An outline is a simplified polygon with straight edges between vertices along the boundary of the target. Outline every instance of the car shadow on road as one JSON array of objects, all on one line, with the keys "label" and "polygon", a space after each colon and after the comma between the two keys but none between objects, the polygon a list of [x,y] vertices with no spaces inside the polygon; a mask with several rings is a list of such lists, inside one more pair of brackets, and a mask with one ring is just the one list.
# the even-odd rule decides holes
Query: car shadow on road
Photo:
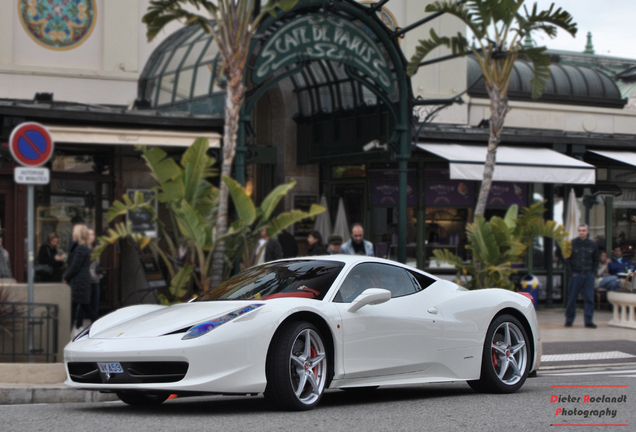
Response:
[{"label": "car shadow on road", "polygon": [[[141,406],[131,406],[120,403],[105,403],[86,405],[77,405],[77,410],[95,413],[101,412],[110,414],[117,413],[134,413],[138,415],[192,415],[203,414],[207,415],[250,414],[260,414],[273,411],[270,406],[262,395],[256,396],[216,396],[186,397],[170,400],[158,406],[145,407]],[[463,396],[471,396],[475,394],[473,390],[464,383],[455,383],[451,384],[434,384],[414,385],[398,387],[383,387],[376,389],[359,389],[355,391],[331,390],[326,391],[316,410],[328,408],[362,404],[367,405],[451,397],[455,400]]]}]

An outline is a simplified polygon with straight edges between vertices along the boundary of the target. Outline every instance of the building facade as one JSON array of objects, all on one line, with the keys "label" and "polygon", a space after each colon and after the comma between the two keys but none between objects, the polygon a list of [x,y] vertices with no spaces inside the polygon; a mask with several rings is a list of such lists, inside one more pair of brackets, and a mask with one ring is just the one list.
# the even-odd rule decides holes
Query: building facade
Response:
[{"label": "building facade", "polygon": [[[324,195],[334,222],[342,200],[348,224],[361,222],[378,255],[397,260],[402,250],[407,263],[453,279],[454,269],[437,265],[431,251],[446,247],[467,258],[465,227],[471,221],[480,177],[480,154],[488,140],[489,103],[473,59],[458,58],[423,66],[411,80],[401,81],[404,63],[431,28],[443,35],[466,31],[458,19],[444,15],[414,28],[400,37],[395,33],[420,22],[426,2],[419,0],[391,0],[374,10],[375,2],[346,0],[332,2],[301,0],[298,11],[271,20],[264,32],[276,51],[295,50],[310,40],[333,44],[332,38],[349,52],[347,59],[295,57],[261,78],[256,77],[267,43],[256,42],[247,83],[258,94],[245,114],[245,183],[258,203],[275,185],[294,178],[298,185],[285,201],[286,210],[310,205]],[[195,28],[170,27],[157,42],[146,43],[140,20],[149,2],[85,0],[94,9],[94,27],[79,40],[56,51],[34,36],[21,14],[28,2],[2,6],[3,37],[14,42],[0,48],[0,82],[6,90],[0,109],[5,140],[15,124],[28,119],[52,126],[60,150],[52,164],[54,174],[51,188],[40,191],[40,242],[48,226],[67,231],[70,208],[84,215],[102,233],[107,227],[103,214],[111,202],[129,189],[150,189],[152,182],[129,144],[134,141],[180,149],[170,139],[175,133],[208,134],[219,146],[225,95],[222,65],[212,38]],[[632,94],[635,60],[554,51],[551,82],[539,101],[529,99],[529,66],[520,59],[511,86],[511,111],[507,117],[503,143],[511,157],[497,167],[501,175],[489,198],[488,215],[501,214],[512,204],[526,205],[547,199],[547,216],[562,223],[570,190],[574,190],[582,221],[590,223],[592,235],[605,249],[618,242],[629,255],[636,245],[636,230],[631,219],[636,198],[636,164],[631,155],[636,147],[636,111]],[[555,302],[564,299],[565,273],[551,246],[539,239],[521,270],[539,275],[553,289]],[[135,268],[123,268],[124,252],[112,250],[109,308],[122,303],[129,294],[124,281],[135,277]],[[357,55],[363,58],[373,51],[386,65],[387,82],[351,64]],[[324,29],[348,28],[337,34],[292,32],[304,20],[326,19]],[[11,182],[11,163],[5,161],[2,189],[19,201],[22,190]],[[310,224],[293,227],[302,249]],[[1,222],[8,228],[23,220],[17,210]],[[33,102],[34,92],[55,93],[53,104],[45,99]],[[405,118],[401,104],[408,95],[408,106],[417,108]],[[6,238],[5,244],[16,243],[14,254],[21,256],[19,240]],[[430,58],[443,57],[450,53],[440,47]],[[460,97],[463,103],[445,103]]]}]

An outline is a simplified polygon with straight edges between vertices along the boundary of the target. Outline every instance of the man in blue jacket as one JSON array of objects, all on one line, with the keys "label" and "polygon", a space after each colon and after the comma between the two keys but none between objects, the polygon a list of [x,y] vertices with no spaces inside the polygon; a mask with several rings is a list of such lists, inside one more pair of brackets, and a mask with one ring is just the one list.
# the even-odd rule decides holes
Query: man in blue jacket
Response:
[{"label": "man in blue jacket", "polygon": [[344,254],[355,255],[359,255],[374,256],[373,246],[372,243],[363,239],[364,234],[362,224],[357,223],[352,226],[351,231],[351,239],[344,244],[340,249],[340,253]]},{"label": "man in blue jacket", "polygon": [[620,246],[616,246],[613,250],[613,256],[611,261],[608,265],[608,273],[611,275],[616,275],[619,273],[628,273],[634,270],[634,265],[628,258],[622,257],[622,250]]}]

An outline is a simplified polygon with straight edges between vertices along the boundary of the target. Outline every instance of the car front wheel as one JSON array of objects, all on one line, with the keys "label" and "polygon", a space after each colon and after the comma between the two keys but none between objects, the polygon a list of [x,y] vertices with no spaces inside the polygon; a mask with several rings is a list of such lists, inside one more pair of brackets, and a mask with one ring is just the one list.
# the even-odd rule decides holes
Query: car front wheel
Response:
[{"label": "car front wheel", "polygon": [[511,393],[517,391],[524,383],[529,373],[530,363],[528,339],[523,325],[514,317],[510,315],[502,315],[494,320],[490,325],[487,333],[483,351],[481,375],[479,380],[467,382],[473,389],[480,392],[501,393]]},{"label": "car front wheel", "polygon": [[266,370],[267,374],[267,387],[264,395],[275,408],[298,411],[312,409],[317,405],[324,391],[328,375],[328,365],[326,348],[319,330],[313,324],[306,322],[292,322],[283,329],[273,341],[269,352]]}]

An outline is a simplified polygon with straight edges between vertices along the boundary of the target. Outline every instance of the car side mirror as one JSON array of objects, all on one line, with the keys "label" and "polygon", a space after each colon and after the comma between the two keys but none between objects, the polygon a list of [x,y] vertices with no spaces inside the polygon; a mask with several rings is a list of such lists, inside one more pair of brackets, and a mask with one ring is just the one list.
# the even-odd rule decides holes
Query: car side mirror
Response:
[{"label": "car side mirror", "polygon": [[350,312],[355,312],[364,306],[369,305],[375,305],[385,303],[391,299],[391,293],[389,290],[378,288],[371,288],[367,289],[354,299],[350,306],[348,310]]}]

